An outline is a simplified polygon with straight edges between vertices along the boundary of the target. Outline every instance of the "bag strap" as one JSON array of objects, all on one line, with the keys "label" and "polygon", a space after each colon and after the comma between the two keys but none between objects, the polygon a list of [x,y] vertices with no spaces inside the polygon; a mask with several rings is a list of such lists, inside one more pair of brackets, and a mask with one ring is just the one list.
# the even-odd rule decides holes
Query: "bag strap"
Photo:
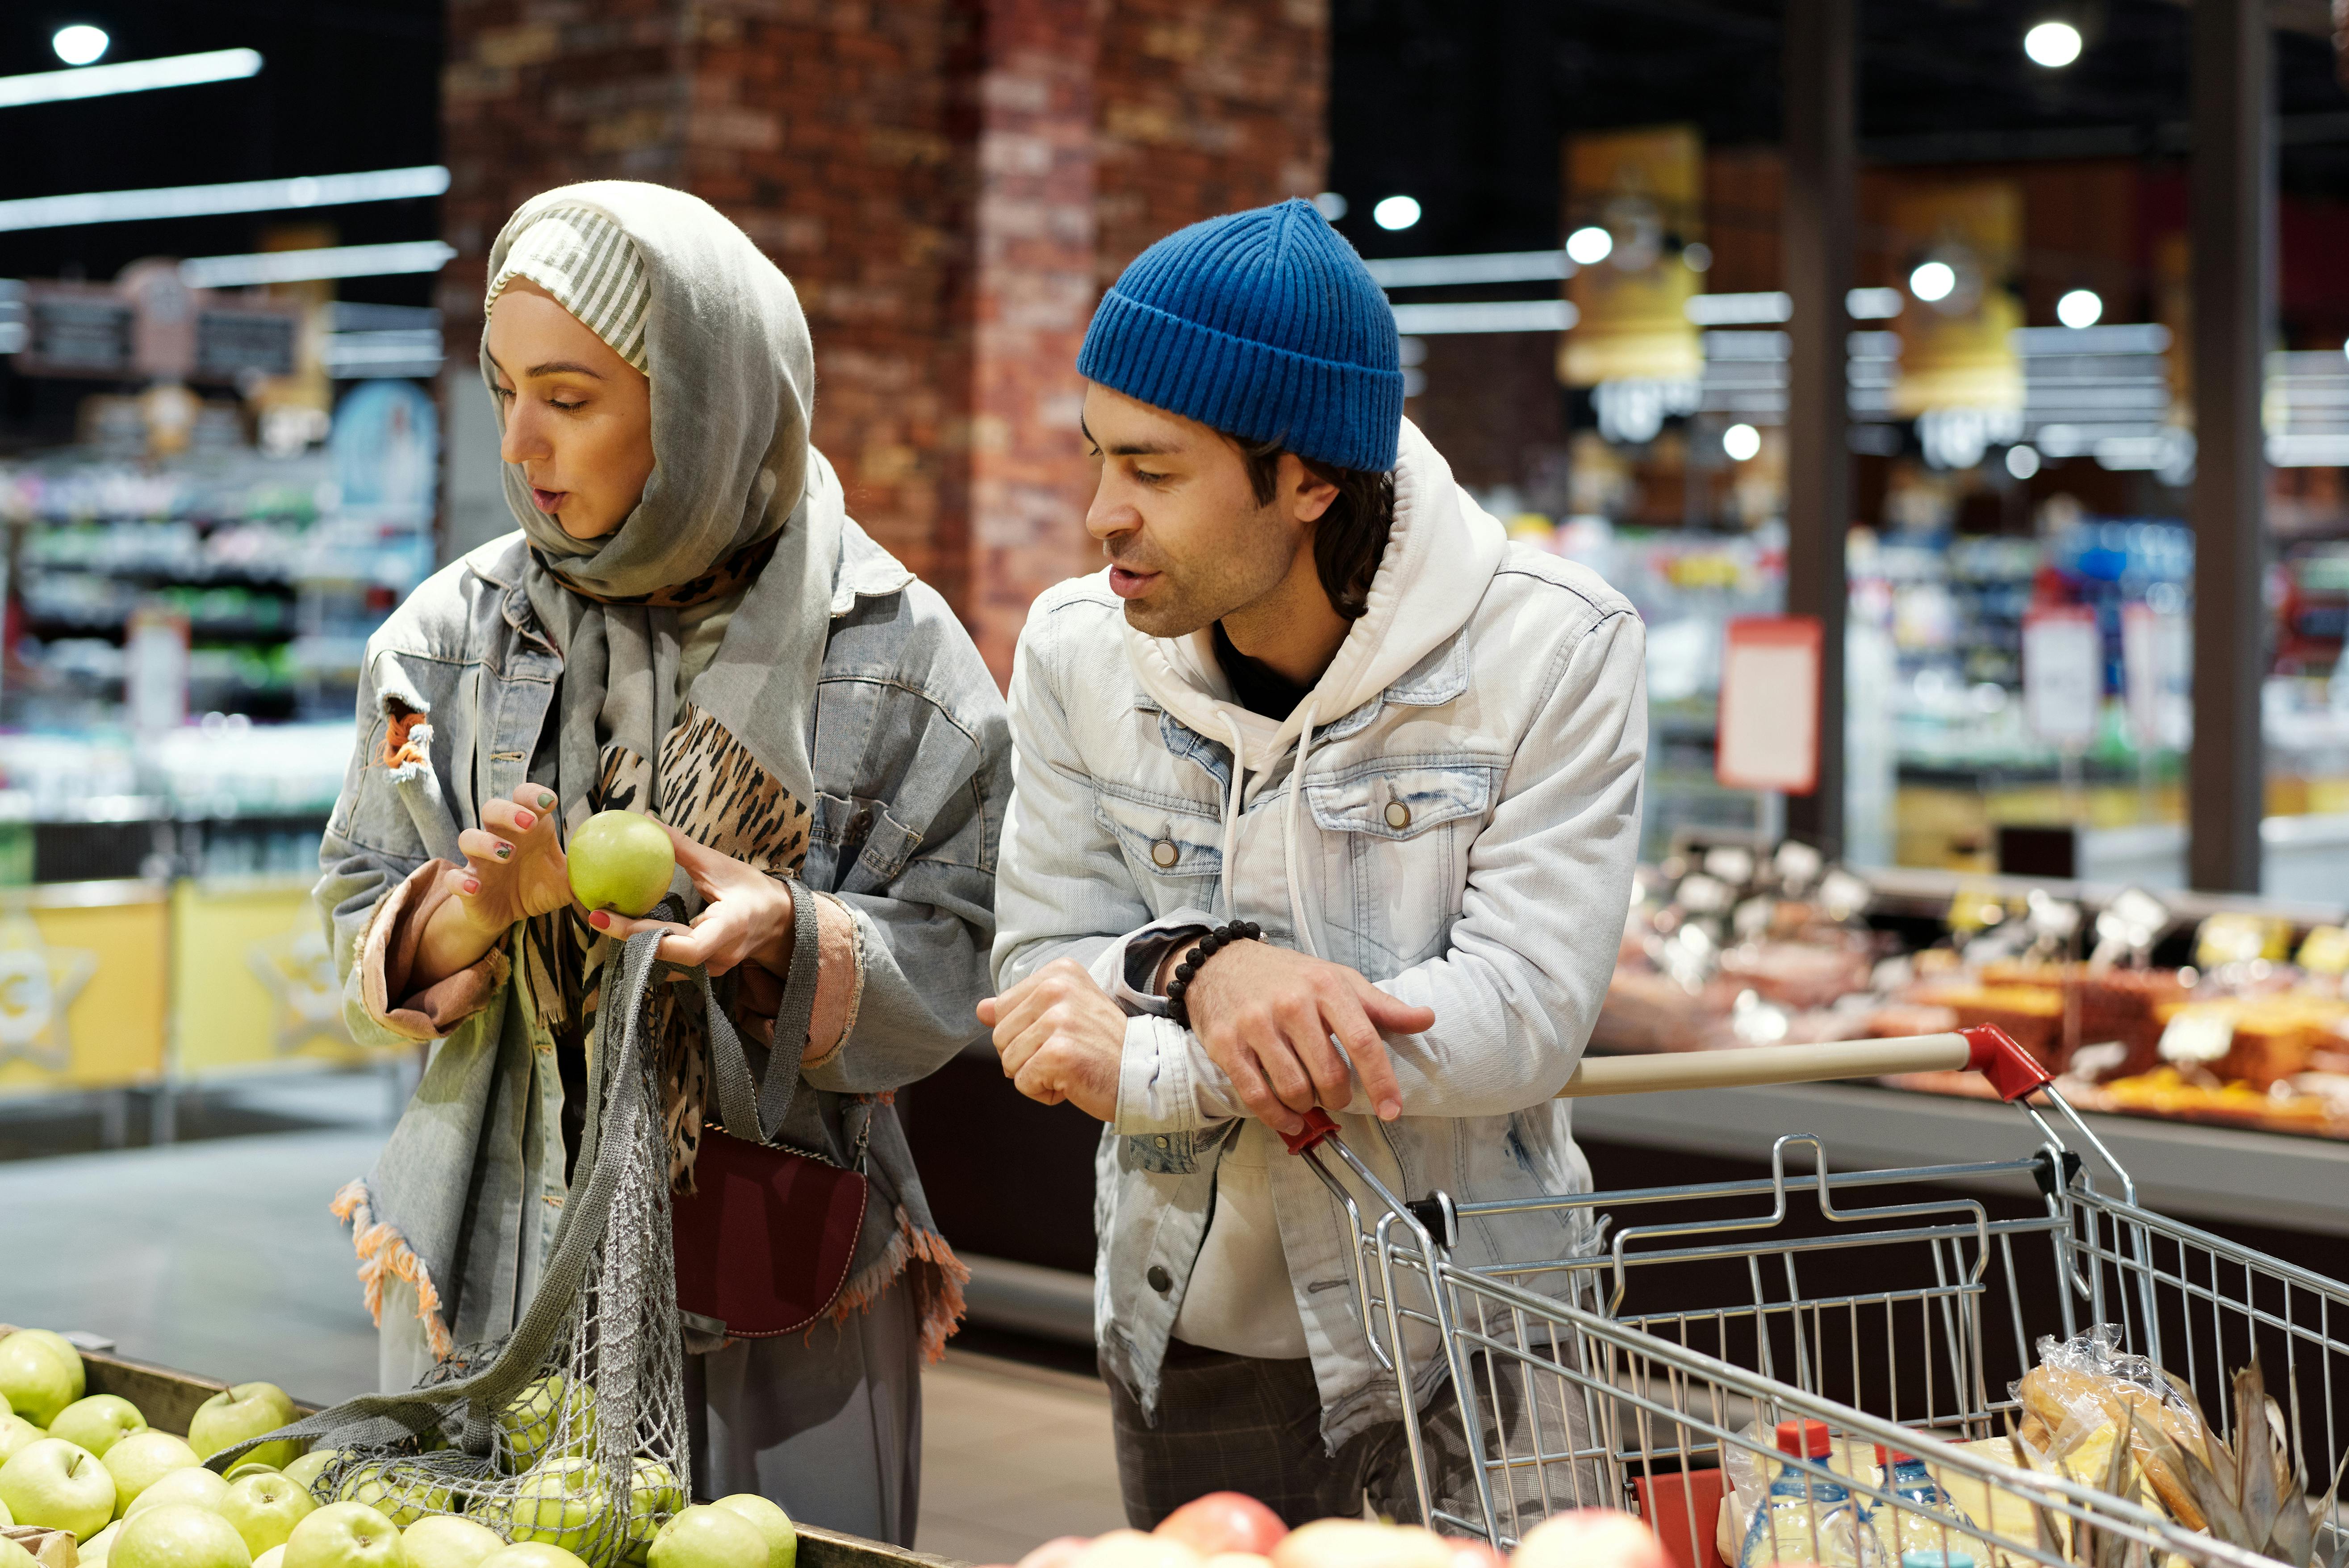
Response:
[{"label": "bag strap", "polygon": [[818,967],[818,914],[814,894],[804,883],[793,877],[786,881],[793,909],[792,956],[769,1049],[762,1052],[763,1083],[754,1072],[742,1040],[719,1003],[706,971],[693,971],[706,1013],[711,1071],[721,1116],[735,1136],[771,1145],[776,1139],[796,1092],[812,1016]]}]

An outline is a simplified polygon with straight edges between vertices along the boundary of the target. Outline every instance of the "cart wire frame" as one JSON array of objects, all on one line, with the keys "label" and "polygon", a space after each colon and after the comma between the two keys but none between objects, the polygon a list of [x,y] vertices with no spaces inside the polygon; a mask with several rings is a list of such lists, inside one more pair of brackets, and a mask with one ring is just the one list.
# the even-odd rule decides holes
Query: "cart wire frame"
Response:
[{"label": "cart wire frame", "polygon": [[[2127,1172],[2026,1054],[1994,1029],[1909,1040],[1759,1047],[1669,1057],[1585,1059],[1566,1096],[1730,1084],[1785,1083],[1967,1065],[1982,1072],[2035,1124],[2042,1147],[2027,1158],[1834,1174],[1824,1141],[1806,1133],[1777,1139],[1769,1179],[1461,1203],[1442,1192],[1411,1202],[1392,1192],[1317,1111],[1289,1147],[1310,1163],[1355,1228],[1351,1281],[1371,1355],[1395,1377],[1422,1521],[1508,1549],[1537,1519],[1568,1507],[1640,1511],[1702,1568],[1716,1523],[1698,1507],[1695,1472],[1741,1464],[1847,1489],[1854,1507],[1837,1513],[1824,1493],[1790,1517],[1808,1551],[1767,1554],[1868,1568],[1919,1547],[1972,1557],[1980,1568],[2111,1563],[2153,1568],[2165,1553],[2213,1568],[2273,1562],[2176,1523],[2136,1486],[2128,1501],[2096,1489],[2100,1476],[2048,1475],[1956,1445],[2006,1436],[2022,1411],[1990,1375],[1991,1334],[2015,1376],[2036,1364],[2032,1340],[2113,1326],[2121,1350],[2142,1354],[2191,1387],[2220,1436],[2234,1438],[2228,1378],[2259,1353],[2282,1417],[2291,1463],[2311,1497],[2327,1492],[2349,1434],[2349,1287],[2143,1209]],[[1461,1404],[1474,1510],[1442,1507],[1410,1340],[1428,1344]],[[1593,1243],[1555,1259],[1471,1265],[1454,1257],[1469,1227],[1491,1216],[1552,1212]],[[2036,1185],[2039,1212],[2004,1220],[1964,1197],[1855,1206],[1853,1198],[1882,1186],[1980,1182],[2022,1177]],[[1907,1278],[1877,1290],[1806,1291],[1805,1264],[1848,1249],[1872,1249]],[[1633,1305],[1634,1284],[1689,1264],[1743,1281],[1736,1294]],[[1873,1444],[1921,1458],[1961,1516],[1920,1506],[1873,1469]],[[1771,1434],[1783,1420],[1825,1421],[1836,1446],[1826,1462],[1777,1453]],[[2016,1243],[2046,1248],[2054,1288],[2027,1286]],[[1791,1197],[1813,1199],[1826,1233],[1787,1234]],[[1697,1220],[1622,1223],[1652,1204],[1718,1209]],[[2339,1509],[2318,1527],[2325,1563],[2349,1540]],[[1384,1210],[1371,1220],[1356,1188]]]}]

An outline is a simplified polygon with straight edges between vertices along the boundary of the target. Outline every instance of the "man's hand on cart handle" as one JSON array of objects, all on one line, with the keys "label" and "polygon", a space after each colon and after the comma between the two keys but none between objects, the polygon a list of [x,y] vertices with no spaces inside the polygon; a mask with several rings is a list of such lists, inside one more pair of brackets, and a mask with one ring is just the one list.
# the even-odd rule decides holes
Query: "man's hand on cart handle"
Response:
[{"label": "man's hand on cart handle", "polygon": [[1262,941],[1240,941],[1220,950],[1189,983],[1185,999],[1192,1026],[1207,1054],[1227,1075],[1248,1110],[1288,1138],[1306,1130],[1306,1116],[1319,1108],[1342,1111],[1354,1098],[1350,1064],[1378,1116],[1392,1121],[1402,1112],[1399,1085],[1381,1033],[1416,1033],[1434,1027],[1433,1011],[1401,1002],[1350,968]]}]

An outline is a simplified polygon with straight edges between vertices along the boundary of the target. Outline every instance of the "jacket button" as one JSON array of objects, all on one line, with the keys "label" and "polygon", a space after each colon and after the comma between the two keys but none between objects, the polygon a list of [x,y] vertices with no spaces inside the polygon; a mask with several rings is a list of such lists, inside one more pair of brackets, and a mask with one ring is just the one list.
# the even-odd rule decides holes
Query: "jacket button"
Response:
[{"label": "jacket button", "polygon": [[1164,1295],[1171,1290],[1172,1282],[1171,1273],[1162,1265],[1154,1264],[1148,1270],[1145,1277],[1148,1283],[1155,1293]]},{"label": "jacket button", "polygon": [[1151,857],[1154,865],[1163,869],[1172,868],[1179,858],[1179,849],[1171,840],[1162,838],[1152,845]]},{"label": "jacket button", "polygon": [[1384,820],[1389,827],[1399,831],[1407,827],[1411,821],[1411,811],[1407,805],[1400,801],[1389,801],[1384,809]]}]

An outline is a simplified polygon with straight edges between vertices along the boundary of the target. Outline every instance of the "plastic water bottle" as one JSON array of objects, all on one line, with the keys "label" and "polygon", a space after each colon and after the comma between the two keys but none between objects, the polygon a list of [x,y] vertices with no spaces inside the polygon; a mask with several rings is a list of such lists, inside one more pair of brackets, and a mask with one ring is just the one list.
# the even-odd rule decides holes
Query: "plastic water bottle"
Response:
[{"label": "plastic water bottle", "polygon": [[[1816,1563],[1822,1568],[1882,1568],[1883,1554],[1875,1533],[1841,1483],[1811,1473],[1797,1463],[1783,1463],[1761,1507],[1757,1508],[1741,1550],[1738,1568],[1764,1568],[1773,1563]],[[1779,1422],[1775,1433],[1777,1449],[1794,1459],[1824,1460],[1833,1450],[1832,1438],[1826,1423],[1816,1421]]]},{"label": "plastic water bottle", "polygon": [[[1879,1505],[1868,1512],[1886,1552],[1901,1559],[1903,1568],[1973,1568],[1971,1557],[1956,1550],[1961,1544],[1971,1544],[1971,1536],[1960,1536],[1959,1530],[1971,1530],[1972,1523],[1917,1456],[1879,1444],[1876,1449],[1878,1463],[1884,1473],[1883,1486],[1899,1501],[1899,1506]],[[1906,1561],[1912,1554],[1927,1560],[1912,1565]]]}]

